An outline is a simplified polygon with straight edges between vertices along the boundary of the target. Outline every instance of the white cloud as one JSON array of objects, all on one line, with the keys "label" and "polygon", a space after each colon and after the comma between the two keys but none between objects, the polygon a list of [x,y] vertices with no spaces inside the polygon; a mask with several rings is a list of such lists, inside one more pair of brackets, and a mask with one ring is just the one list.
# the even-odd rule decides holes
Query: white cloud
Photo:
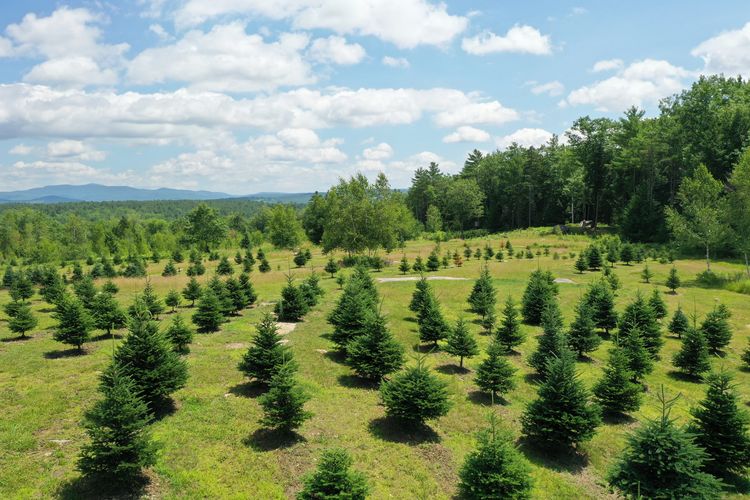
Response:
[{"label": "white cloud", "polygon": [[750,74],[750,21],[741,28],[736,30],[726,31],[701,43],[691,51],[691,55],[699,57],[704,61],[705,71],[712,73],[723,73],[729,76],[741,75],[747,78]]},{"label": "white cloud", "polygon": [[542,94],[546,94],[550,96],[557,96],[562,94],[564,90],[564,86],[560,81],[555,80],[550,82],[544,83],[540,83],[533,81],[527,83],[531,88],[531,92],[536,95]]},{"label": "white cloud", "polygon": [[489,31],[485,31],[473,37],[463,39],[461,45],[463,50],[470,54],[477,55],[483,55],[500,52],[515,53],[522,53],[538,55],[552,54],[552,47],[549,35],[542,35],[538,29],[527,25],[515,25],[509,29],[505,35],[501,36]]},{"label": "white cloud", "polygon": [[0,165],[0,176],[3,180],[4,189],[25,189],[41,185],[58,184],[80,184],[94,182],[105,184],[116,184],[143,185],[142,176],[129,170],[121,172],[113,172],[107,169],[98,169],[74,160],[51,161],[43,160],[35,161],[19,161],[10,166]]},{"label": "white cloud", "polygon": [[603,60],[597,61],[594,65],[592,69],[593,72],[601,72],[606,71],[617,70],[621,69],[624,65],[623,61],[620,59],[609,59],[607,60]]},{"label": "white cloud", "polygon": [[385,143],[380,143],[373,147],[369,148],[365,148],[362,153],[363,158],[367,160],[380,161],[390,158],[393,154],[393,149],[389,144]]},{"label": "white cloud", "polygon": [[103,161],[106,157],[106,153],[96,150],[89,145],[77,140],[63,140],[61,141],[51,142],[47,144],[47,156],[51,158],[64,158],[69,160],[74,159],[82,161]]},{"label": "white cloud", "polygon": [[490,138],[490,134],[483,130],[469,126],[462,126],[457,128],[454,132],[442,138],[443,143],[473,142],[487,142]]},{"label": "white cloud", "polygon": [[312,59],[319,62],[328,63],[332,63],[340,65],[351,65],[356,64],[362,61],[366,55],[365,49],[360,45],[356,43],[348,44],[345,38],[338,36],[330,36],[326,38],[319,38],[313,41],[309,50],[309,54]]},{"label": "white cloud", "polygon": [[154,23],[149,26],[149,30],[156,35],[159,39],[163,41],[168,40],[172,38],[170,34],[159,24]]},{"label": "white cloud", "polygon": [[114,85],[118,79],[117,73],[112,69],[103,69],[92,58],[81,56],[56,58],[46,61],[35,66],[23,77],[23,81],[34,83],[49,83],[64,86],[101,85]]},{"label": "white cloud", "polygon": [[569,105],[594,105],[597,111],[608,112],[617,112],[622,111],[631,106],[642,106],[656,103],[662,98],[677,92],[685,87],[685,79],[692,75],[689,71],[671,64],[667,61],[647,59],[633,63],[621,70],[614,76],[577,89],[569,93],[566,99],[559,104],[563,107]]},{"label": "white cloud", "polygon": [[522,128],[510,134],[502,137],[497,138],[496,143],[497,147],[504,150],[514,143],[520,146],[529,147],[533,146],[537,147],[542,145],[549,141],[552,138],[553,134],[546,130],[538,128]]},{"label": "white cloud", "polygon": [[384,56],[381,61],[383,65],[395,68],[410,68],[410,63],[406,58],[400,57]]},{"label": "white cloud", "polygon": [[190,31],[174,44],[144,50],[131,61],[128,68],[128,78],[132,83],[146,85],[171,81],[188,83],[192,89],[243,92],[275,89],[280,86],[296,86],[314,82],[315,78],[300,53],[308,44],[308,36],[303,34],[282,34],[276,42],[266,43],[261,36],[256,34],[248,35],[243,22],[233,22],[228,24],[214,26],[208,33],[197,30]]},{"label": "white cloud", "polygon": [[9,153],[15,155],[27,155],[33,152],[33,148],[24,144],[18,144],[9,150]]},{"label": "white cloud", "polygon": [[468,18],[449,14],[445,3],[433,3],[427,0],[335,0],[331,1],[311,0],[279,0],[272,2],[265,0],[188,0],[175,11],[175,24],[182,28],[199,25],[207,20],[228,15],[250,15],[264,17],[275,20],[290,19],[295,28],[308,30],[317,29],[326,29],[342,34],[373,36],[402,48],[411,48],[421,45],[445,45],[466,29]]},{"label": "white cloud", "polygon": [[498,125],[517,120],[520,118],[519,113],[511,108],[507,108],[497,101],[477,103],[467,103],[461,106],[458,106],[453,109],[439,112],[435,117],[435,122],[442,127],[453,127],[466,124],[493,124]]}]

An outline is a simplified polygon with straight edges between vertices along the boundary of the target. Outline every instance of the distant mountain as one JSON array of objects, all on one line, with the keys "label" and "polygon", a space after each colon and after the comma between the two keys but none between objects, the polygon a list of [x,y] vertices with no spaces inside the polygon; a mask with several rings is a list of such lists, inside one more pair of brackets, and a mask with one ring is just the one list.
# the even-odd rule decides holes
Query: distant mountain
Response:
[{"label": "distant mountain", "polygon": [[125,186],[107,186],[96,184],[88,184],[84,185],[57,185],[10,192],[0,192],[0,202],[47,203],[56,203],[78,201],[139,201],[162,200],[206,200],[231,198],[235,197],[226,193],[206,191],[196,191],[166,188],[152,189],[144,189]]}]

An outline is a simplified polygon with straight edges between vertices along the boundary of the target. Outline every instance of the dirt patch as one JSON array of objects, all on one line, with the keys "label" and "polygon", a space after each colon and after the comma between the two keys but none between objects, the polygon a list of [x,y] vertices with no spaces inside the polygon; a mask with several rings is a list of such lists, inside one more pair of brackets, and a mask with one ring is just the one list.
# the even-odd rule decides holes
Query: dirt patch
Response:
[{"label": "dirt patch", "polygon": [[[377,278],[377,281],[381,283],[390,282],[413,281],[417,281],[421,278],[413,276],[402,276],[404,277],[399,277]],[[428,276],[426,280],[431,281],[444,280],[449,281],[467,281],[468,278],[457,277],[437,276]]]},{"label": "dirt patch", "polygon": [[327,354],[329,351],[325,349],[315,349],[315,351],[321,354]]},{"label": "dirt patch", "polygon": [[231,343],[225,344],[225,348],[228,349],[242,349],[248,347],[249,344],[241,342],[234,342],[236,343]]},{"label": "dirt patch", "polygon": [[428,443],[417,446],[416,450],[432,473],[440,488],[449,498],[453,498],[457,492],[456,487],[458,483],[458,476],[456,464],[450,450],[441,444],[437,443]]},{"label": "dirt patch", "polygon": [[296,328],[297,324],[297,323],[282,322],[278,322],[277,324],[278,330],[279,335],[285,335],[291,332]]},{"label": "dirt patch", "polygon": [[558,278],[554,279],[554,282],[557,283],[576,284],[575,283],[573,280],[567,278]]},{"label": "dirt patch", "polygon": [[271,306],[276,304],[276,302],[272,302],[264,301],[266,302],[261,302],[257,305],[260,307],[264,307]]}]

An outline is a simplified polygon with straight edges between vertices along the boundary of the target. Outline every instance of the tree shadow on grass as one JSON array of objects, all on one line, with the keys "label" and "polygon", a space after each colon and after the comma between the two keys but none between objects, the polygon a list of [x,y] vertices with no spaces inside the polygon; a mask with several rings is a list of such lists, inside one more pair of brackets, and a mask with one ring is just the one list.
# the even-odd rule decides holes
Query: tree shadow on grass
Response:
[{"label": "tree shadow on grass", "polygon": [[45,352],[43,355],[46,359],[58,359],[81,356],[86,354],[86,350],[80,350],[76,348],[69,349],[50,351]]},{"label": "tree shadow on grass", "polygon": [[432,344],[416,344],[412,347],[412,351],[423,354],[427,354],[432,352],[436,352],[440,350],[439,347]]},{"label": "tree shadow on grass", "polygon": [[603,412],[602,419],[605,424],[612,425],[625,425],[635,423],[636,419],[630,415],[623,413],[611,413]]},{"label": "tree shadow on grass", "polygon": [[416,317],[409,315],[410,316],[405,316],[403,319],[403,321],[412,323],[416,323],[418,322]]},{"label": "tree shadow on grass", "polygon": [[375,390],[379,387],[379,383],[375,381],[370,380],[357,376],[353,374],[344,374],[337,377],[339,384],[347,388]]},{"label": "tree shadow on grass", "polygon": [[441,441],[440,437],[432,428],[425,424],[415,424],[399,419],[391,417],[380,417],[371,421],[368,426],[370,433],[375,437],[385,441],[413,445],[425,443],[436,443]]},{"label": "tree shadow on grass", "polygon": [[273,429],[260,428],[254,432],[250,436],[243,439],[243,444],[259,452],[267,452],[290,447],[298,443],[306,442],[306,438],[293,431],[289,431]]},{"label": "tree shadow on grass", "polygon": [[150,482],[149,478],[144,474],[140,474],[126,484],[122,484],[109,479],[80,476],[67,481],[60,486],[56,493],[56,497],[62,500],[99,499],[105,498],[122,499],[137,499],[143,497]]},{"label": "tree shadow on grass", "polygon": [[34,338],[33,337],[29,335],[23,336],[18,335],[20,336],[10,337],[0,339],[0,342],[6,343],[19,342],[24,341],[31,340]]},{"label": "tree shadow on grass", "polygon": [[265,385],[255,381],[248,381],[235,385],[229,389],[229,393],[239,397],[252,398],[256,398],[266,392],[267,388]]},{"label": "tree shadow on grass", "polygon": [[116,339],[114,340],[119,340],[123,338],[123,334],[114,333],[106,334],[108,333],[103,333],[99,335],[91,338],[90,340],[91,342],[95,342]]},{"label": "tree shadow on grass", "polygon": [[326,352],[322,355],[329,360],[335,363],[345,365],[346,363],[346,353],[342,350],[338,349],[334,349]]},{"label": "tree shadow on grass", "polygon": [[470,373],[471,370],[465,367],[462,367],[455,364],[449,363],[436,367],[436,371],[446,375],[464,375]]},{"label": "tree shadow on grass", "polygon": [[679,381],[695,383],[701,383],[703,379],[701,376],[692,375],[679,371],[673,370],[667,372],[668,376],[673,379]]},{"label": "tree shadow on grass", "polygon": [[[477,390],[473,390],[468,394],[468,398],[471,402],[475,404],[488,406],[492,406],[493,402],[492,394]],[[498,395],[494,397],[494,404],[504,406],[510,403],[503,396]]]},{"label": "tree shadow on grass", "polygon": [[588,464],[588,456],[570,449],[559,449],[534,443],[525,438],[521,438],[518,442],[519,448],[529,460],[536,465],[542,467],[559,472],[567,472],[573,474],[580,473]]},{"label": "tree shadow on grass", "polygon": [[533,373],[527,373],[523,375],[523,378],[525,382],[533,385],[537,385],[541,384],[544,380],[544,377],[540,374],[536,372],[531,372]]},{"label": "tree shadow on grass", "polygon": [[174,399],[170,397],[166,397],[154,403],[152,407],[153,416],[155,421],[159,421],[173,414],[177,411],[177,405]]},{"label": "tree shadow on grass", "polygon": [[585,363],[589,364],[594,363],[594,359],[584,354],[585,355],[577,355],[576,357],[576,361],[581,363]]},{"label": "tree shadow on grass", "polygon": [[56,311],[56,308],[54,307],[45,307],[38,310],[40,311],[38,312],[47,314],[52,313]]}]

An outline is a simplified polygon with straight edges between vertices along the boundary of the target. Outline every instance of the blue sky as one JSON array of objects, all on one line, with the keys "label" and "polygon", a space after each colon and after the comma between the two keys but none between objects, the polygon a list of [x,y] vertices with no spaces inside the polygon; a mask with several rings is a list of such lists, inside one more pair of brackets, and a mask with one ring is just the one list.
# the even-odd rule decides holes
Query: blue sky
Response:
[{"label": "blue sky", "polygon": [[216,190],[238,195],[261,191],[323,191],[340,177],[360,171],[372,177],[382,170],[396,187],[406,187],[414,169],[435,160],[448,172],[458,172],[468,151],[501,149],[514,142],[532,146],[564,132],[579,115],[617,116],[633,104],[655,114],[659,100],[688,86],[701,74],[750,75],[750,10],[745,2],[534,2],[398,0],[228,0],[31,1],[3,3],[0,9],[0,191],[52,184],[97,182],[105,184]]}]

